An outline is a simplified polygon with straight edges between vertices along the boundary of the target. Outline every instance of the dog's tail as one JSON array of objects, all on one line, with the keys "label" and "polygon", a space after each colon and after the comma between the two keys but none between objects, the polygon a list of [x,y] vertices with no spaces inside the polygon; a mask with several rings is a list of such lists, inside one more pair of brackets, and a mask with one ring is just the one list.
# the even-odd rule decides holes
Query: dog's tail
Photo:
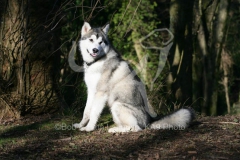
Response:
[{"label": "dog's tail", "polygon": [[191,109],[180,109],[176,111],[175,112],[164,117],[159,120],[156,121],[151,124],[150,127],[152,129],[173,129],[182,130],[188,127],[191,122],[195,117],[194,111]]}]

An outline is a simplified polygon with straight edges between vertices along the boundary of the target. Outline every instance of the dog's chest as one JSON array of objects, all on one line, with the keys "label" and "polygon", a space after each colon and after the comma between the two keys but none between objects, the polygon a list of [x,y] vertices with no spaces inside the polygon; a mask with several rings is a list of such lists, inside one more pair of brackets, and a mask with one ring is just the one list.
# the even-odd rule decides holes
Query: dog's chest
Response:
[{"label": "dog's chest", "polygon": [[94,63],[94,66],[91,66],[87,68],[85,68],[85,74],[84,79],[87,86],[88,90],[94,90],[92,91],[96,90],[97,85],[101,77],[102,69],[102,63],[98,63],[96,66]]},{"label": "dog's chest", "polygon": [[99,80],[101,76],[101,74],[100,73],[96,73],[88,74],[90,73],[85,73],[85,82],[87,86],[88,89],[91,90],[95,90],[99,81]]}]

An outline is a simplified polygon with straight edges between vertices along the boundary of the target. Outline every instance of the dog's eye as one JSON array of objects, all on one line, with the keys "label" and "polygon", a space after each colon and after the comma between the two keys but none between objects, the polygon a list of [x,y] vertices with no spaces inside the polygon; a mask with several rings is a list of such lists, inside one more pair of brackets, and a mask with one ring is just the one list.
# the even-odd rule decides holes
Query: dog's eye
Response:
[{"label": "dog's eye", "polygon": [[93,39],[89,39],[91,43],[92,41],[93,43]]},{"label": "dog's eye", "polygon": [[108,45],[108,42],[104,40],[105,45]]},{"label": "dog's eye", "polygon": [[102,44],[102,40],[101,42],[98,43],[101,44]]}]

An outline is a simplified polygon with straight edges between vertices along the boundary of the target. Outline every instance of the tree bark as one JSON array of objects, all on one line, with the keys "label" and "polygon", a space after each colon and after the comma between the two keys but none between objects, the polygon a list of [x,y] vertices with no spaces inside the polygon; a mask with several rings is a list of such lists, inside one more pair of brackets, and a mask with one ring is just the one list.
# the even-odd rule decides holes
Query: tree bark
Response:
[{"label": "tree bark", "polygon": [[193,51],[192,40],[192,23],[193,1],[187,3],[183,0],[172,0],[170,8],[170,29],[173,33],[175,38],[173,47],[171,52],[170,59],[171,69],[170,67],[171,72],[169,76],[173,81],[168,83],[171,87],[173,93],[175,97],[174,102],[180,105],[191,105],[192,103],[192,55]]},{"label": "tree bark", "polygon": [[[197,61],[199,62],[202,60],[202,91],[202,96],[198,95],[200,97],[203,97],[203,104],[201,109],[201,113],[205,115],[207,114],[212,115],[216,115],[217,111],[219,86],[220,76],[220,62],[221,52],[223,45],[225,32],[226,18],[228,7],[228,2],[224,0],[219,1],[215,0],[210,2],[206,0],[199,0],[195,2],[195,16],[197,22],[195,28],[198,28],[197,32],[197,39],[199,51],[198,49],[194,55],[194,57],[198,59]],[[194,84],[200,84],[199,81],[201,79],[201,75],[196,76],[199,78],[198,83]],[[195,99],[199,98],[196,95]]]},{"label": "tree bark", "polygon": [[143,49],[138,40],[133,40],[134,42],[134,48],[136,52],[138,58],[138,62],[139,62],[137,66],[135,67],[137,67],[139,72],[140,72],[141,77],[143,80],[145,85],[149,86],[150,84],[147,78],[148,78],[147,75],[147,56],[148,55],[144,54]]},{"label": "tree bark", "polygon": [[213,77],[213,88],[210,106],[210,114],[213,115],[217,115],[218,89],[218,83],[220,79],[219,74],[220,76],[219,68],[220,70],[221,54],[223,48],[225,32],[225,29],[228,11],[228,1],[226,0],[220,0],[218,6],[218,11],[216,17],[216,26],[214,26],[213,34],[213,38],[212,49],[213,59],[212,64],[213,62],[213,68],[215,68],[215,71]]},{"label": "tree bark", "polygon": [[[4,9],[1,15],[2,21],[1,28],[1,47],[2,57],[5,57],[3,66],[1,71],[3,80],[7,83],[5,94],[11,93],[11,97],[8,98],[19,102],[18,109],[20,114],[31,113],[37,114],[51,110],[55,110],[58,102],[54,87],[58,73],[57,66],[60,56],[59,51],[56,51],[59,44],[59,40],[56,35],[57,33],[52,28],[59,19],[53,13],[57,8],[58,4],[54,2],[44,1],[37,0],[33,2],[26,0],[14,1],[16,0],[5,1]],[[16,107],[13,102],[9,102],[9,106]],[[56,7],[53,10],[52,6]],[[47,6],[42,5],[43,3]]]}]

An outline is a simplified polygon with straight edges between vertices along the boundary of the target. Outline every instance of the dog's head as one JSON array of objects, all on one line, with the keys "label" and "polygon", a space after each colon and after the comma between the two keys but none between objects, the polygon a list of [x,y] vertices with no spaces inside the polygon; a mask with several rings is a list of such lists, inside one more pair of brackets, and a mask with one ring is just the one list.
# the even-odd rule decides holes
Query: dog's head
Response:
[{"label": "dog's head", "polygon": [[83,60],[87,63],[91,63],[104,56],[108,53],[109,49],[109,42],[107,36],[107,35],[109,28],[109,24],[99,28],[92,28],[89,23],[85,22],[83,26],[82,25],[81,35],[81,39],[79,42],[79,44],[82,56],[83,56]]}]

